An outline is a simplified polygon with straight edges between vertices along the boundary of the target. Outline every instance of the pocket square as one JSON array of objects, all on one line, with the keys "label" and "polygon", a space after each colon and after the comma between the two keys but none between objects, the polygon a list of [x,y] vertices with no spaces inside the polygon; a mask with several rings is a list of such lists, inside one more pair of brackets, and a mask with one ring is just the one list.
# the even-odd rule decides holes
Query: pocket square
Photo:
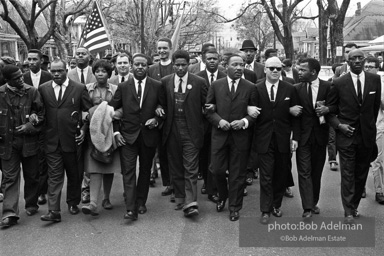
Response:
[{"label": "pocket square", "polygon": [[283,100],[290,100],[290,97],[287,97]]},{"label": "pocket square", "polygon": [[369,94],[375,94],[376,92],[377,91],[373,91],[369,92]]}]

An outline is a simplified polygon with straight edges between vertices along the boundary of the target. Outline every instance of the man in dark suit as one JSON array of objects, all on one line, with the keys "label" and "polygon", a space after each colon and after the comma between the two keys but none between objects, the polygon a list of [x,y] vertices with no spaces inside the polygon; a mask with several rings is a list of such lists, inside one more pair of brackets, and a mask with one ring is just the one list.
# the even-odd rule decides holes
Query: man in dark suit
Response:
[{"label": "man in dark suit", "polygon": [[299,81],[299,76],[298,71],[297,69],[292,67],[292,63],[291,59],[285,59],[282,61],[283,65],[283,69],[285,72],[285,76],[294,80],[294,83],[298,83]]},{"label": "man in dark suit", "polygon": [[[211,135],[212,127],[208,120],[204,116],[204,145],[200,151],[199,164],[199,170],[203,177],[204,183],[201,190],[202,194],[208,194],[208,199],[216,203],[218,199],[217,194],[217,188],[212,175],[211,160]],[[205,60],[206,70],[200,71],[197,75],[205,79],[206,83],[210,87],[213,82],[219,79],[226,77],[225,73],[218,70],[219,62],[219,53],[215,50],[208,50],[205,55]]]},{"label": "man in dark suit", "polygon": [[322,172],[325,163],[326,155],[326,148],[328,140],[329,129],[329,125],[325,122],[324,117],[329,111],[325,105],[325,100],[330,90],[331,83],[318,79],[318,74],[321,68],[320,63],[316,60],[312,58],[302,59],[298,68],[300,83],[294,85],[299,99],[299,103],[301,107],[300,129],[301,128],[299,145],[296,153],[296,157],[299,185],[300,194],[304,211],[302,217],[307,218],[312,217],[312,212],[319,213],[318,203],[320,194]]},{"label": "man in dark suit", "polygon": [[109,83],[117,85],[128,80],[130,73],[129,74],[130,68],[130,58],[128,54],[124,53],[121,53],[116,56],[116,64],[115,64],[118,75],[112,74],[112,75],[108,80]]},{"label": "man in dark suit", "polygon": [[[280,209],[286,185],[286,180],[290,172],[291,151],[295,151],[297,147],[300,133],[300,124],[298,119],[290,114],[290,107],[299,104],[294,86],[279,79],[281,75],[282,64],[278,57],[271,57],[266,61],[265,65],[266,81],[256,84],[256,106],[261,107],[261,112],[256,121],[255,131],[253,139],[253,147],[255,147],[259,157],[260,187],[260,209],[262,213],[261,220],[262,225],[269,223],[270,213],[277,217],[281,217],[282,213]],[[292,142],[291,140],[291,132],[293,132]]]},{"label": "man in dark suit", "polygon": [[261,64],[255,60],[255,57],[257,49],[254,44],[252,40],[243,40],[242,48],[239,50],[244,52],[246,57],[245,62],[246,62],[245,67],[245,69],[250,70],[256,73],[257,80],[265,77],[264,69],[264,65]]},{"label": "man in dark suit", "polygon": [[340,77],[341,76],[349,72],[350,69],[348,63],[348,58],[349,52],[353,50],[358,48],[356,44],[354,43],[349,43],[344,46],[344,53],[345,63],[338,67],[336,67],[335,73],[333,77],[334,78]]},{"label": "man in dark suit", "polygon": [[38,88],[41,95],[46,111],[46,121],[44,129],[46,158],[48,166],[48,214],[41,216],[41,220],[57,222],[61,221],[60,206],[61,192],[64,181],[64,169],[67,176],[67,199],[68,209],[71,214],[77,214],[79,211],[78,207],[81,197],[81,186],[79,180],[80,179],[77,161],[77,155],[78,145],[82,143],[88,127],[85,123],[77,135],[78,120],[74,119],[74,115],[81,119],[81,112],[87,112],[92,106],[86,86],[68,79],[66,71],[66,63],[61,60],[54,60],[51,64],[51,72],[53,76],[53,80],[45,83]]},{"label": "man in dark suit", "polygon": [[[228,60],[227,77],[215,81],[210,87],[206,105],[207,117],[212,125],[212,170],[215,178],[219,193],[219,200],[215,208],[219,212],[223,211],[227,198],[229,198],[229,217],[231,221],[237,221],[240,217],[239,212],[242,207],[244,190],[245,188],[246,170],[251,142],[251,129],[248,128],[254,124],[254,118],[247,114],[247,106],[254,106],[255,85],[246,80],[241,78],[244,67],[244,62],[241,56],[237,55],[229,55]],[[226,173],[227,169],[229,172],[228,183],[226,179]]]},{"label": "man in dark suit", "polygon": [[[188,72],[194,74],[196,74],[206,69],[205,58],[206,60],[206,53],[209,51],[213,50],[215,51],[216,49],[214,44],[210,43],[206,43],[202,45],[201,57],[201,61],[200,61],[188,67]],[[226,70],[221,66],[219,64],[218,69],[218,70],[222,71]]]},{"label": "man in dark suit", "polygon": [[197,191],[197,180],[199,165],[199,151],[203,145],[204,136],[203,109],[205,103],[207,91],[207,86],[204,79],[188,72],[189,55],[187,51],[179,50],[173,54],[172,59],[174,66],[175,74],[167,76],[162,79],[162,85],[166,92],[166,105],[165,109],[167,117],[163,129],[163,143],[167,145],[169,167],[172,178],[175,191],[175,196],[177,205],[176,210],[183,209],[185,217],[190,217],[198,214]]},{"label": "man in dark suit", "polygon": [[[154,64],[149,67],[148,72],[148,76],[160,82],[162,78],[169,75],[173,73],[173,64],[170,55],[172,48],[172,41],[168,38],[160,38],[157,43],[157,51],[160,56],[160,62]],[[161,192],[162,196],[166,196],[171,195],[171,201],[174,201],[174,191],[171,182],[171,178],[169,168],[167,152],[167,147],[161,143],[162,139],[161,137],[159,141],[158,152],[158,156],[160,164],[162,182],[166,189]],[[154,171],[151,176],[153,180],[157,175],[157,171],[154,167]],[[160,135],[161,136],[163,135],[162,131]]]},{"label": "man in dark suit", "polygon": [[377,155],[376,140],[376,121],[380,107],[381,87],[380,76],[363,71],[363,65],[364,55],[361,50],[356,49],[349,52],[348,61],[350,72],[342,77],[333,80],[333,85],[326,101],[327,106],[335,106],[336,111],[332,111],[328,116],[329,122],[336,130],[336,144],[339,154],[341,166],[340,170],[341,176],[341,194],[346,223],[353,223],[355,218],[359,218],[358,208],[364,189],[371,161],[375,160]]},{"label": "man in dark suit", "polygon": [[[42,54],[39,50],[35,49],[29,50],[27,59],[29,64],[30,71],[23,74],[23,78],[25,83],[34,87],[37,89],[40,85],[51,80],[52,80],[52,75],[48,72],[41,69]],[[48,181],[48,168],[45,157],[44,150],[44,140],[43,133],[39,133],[39,149],[38,153],[39,161],[39,176],[40,174],[39,180],[38,199],[38,203],[42,205],[46,203],[47,200],[46,197],[48,186],[47,179]]]},{"label": "man in dark suit", "polygon": [[[127,211],[124,216],[124,219],[138,220],[138,213],[143,214],[147,212],[146,203],[148,195],[152,161],[156,151],[160,136],[160,131],[157,126],[162,123],[161,118],[155,116],[156,107],[165,105],[165,96],[162,90],[161,83],[147,76],[148,62],[148,57],[143,54],[135,54],[133,58],[133,77],[130,77],[127,82],[120,83],[112,101],[108,103],[116,109],[123,108],[123,115],[120,132],[115,135],[116,145],[121,147],[120,151],[124,188],[125,202]],[[139,177],[136,185],[136,167],[137,157],[139,157]]]},{"label": "man in dark suit", "polygon": [[380,55],[377,57],[379,61],[379,70],[377,71],[384,71],[384,67],[383,56]]}]

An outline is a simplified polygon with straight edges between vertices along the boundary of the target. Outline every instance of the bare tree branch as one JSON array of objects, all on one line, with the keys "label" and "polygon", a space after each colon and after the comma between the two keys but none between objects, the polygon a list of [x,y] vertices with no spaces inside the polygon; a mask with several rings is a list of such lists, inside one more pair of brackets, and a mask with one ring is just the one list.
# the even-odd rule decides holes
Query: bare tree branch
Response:
[{"label": "bare tree branch", "polygon": [[224,16],[212,11],[208,11],[203,9],[200,9],[206,13],[211,14],[212,14],[219,17],[225,21],[221,22],[218,21],[218,23],[227,23],[232,22],[238,19],[243,16],[248,9],[252,6],[261,4],[257,2],[254,3],[252,3],[245,7],[240,14],[236,17],[230,20],[225,17]]},{"label": "bare tree branch", "polygon": [[37,19],[37,18],[45,9],[49,7],[49,4],[50,6],[53,2],[57,2],[57,0],[51,0],[51,1],[46,4],[46,5],[41,8],[40,9],[35,16],[35,19]]}]

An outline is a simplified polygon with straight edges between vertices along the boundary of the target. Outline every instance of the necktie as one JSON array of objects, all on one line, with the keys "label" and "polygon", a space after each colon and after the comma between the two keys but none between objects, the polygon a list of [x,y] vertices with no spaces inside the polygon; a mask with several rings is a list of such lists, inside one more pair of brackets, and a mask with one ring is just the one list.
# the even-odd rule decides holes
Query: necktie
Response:
[{"label": "necktie", "polygon": [[211,73],[211,78],[210,83],[211,85],[214,81],[214,75],[215,74]]},{"label": "necktie", "polygon": [[359,78],[359,74],[357,77],[357,93],[358,91],[357,95],[360,106],[361,105],[363,100],[362,97],[362,91],[361,82]]},{"label": "necktie", "polygon": [[85,70],[81,69],[81,83],[84,84],[85,84],[85,80],[83,71]]},{"label": "necktie", "polygon": [[234,96],[235,92],[235,80],[232,80],[231,92],[232,98]]},{"label": "necktie", "polygon": [[126,81],[125,80],[125,76],[122,76],[121,81],[122,82]]},{"label": "necktie", "polygon": [[58,102],[60,105],[62,98],[62,85],[59,85],[60,87],[58,98]]},{"label": "necktie", "polygon": [[308,85],[308,91],[307,89],[308,97],[309,101],[312,107],[313,107],[313,102],[312,93],[311,82],[309,82]]},{"label": "necktie", "polygon": [[270,98],[271,96],[271,101],[274,102],[275,101],[274,88],[274,83],[271,87],[271,91],[270,94],[271,92]]},{"label": "necktie", "polygon": [[141,83],[143,81],[139,80],[138,81],[138,98],[140,102],[142,92],[142,88]]},{"label": "necktie", "polygon": [[182,93],[182,81],[184,81],[180,78],[179,84],[178,93]]}]

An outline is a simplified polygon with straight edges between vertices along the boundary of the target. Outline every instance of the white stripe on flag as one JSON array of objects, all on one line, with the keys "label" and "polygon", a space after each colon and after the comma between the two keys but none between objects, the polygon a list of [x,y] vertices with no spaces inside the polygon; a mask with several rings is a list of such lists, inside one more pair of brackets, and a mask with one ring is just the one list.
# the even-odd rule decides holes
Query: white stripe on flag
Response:
[{"label": "white stripe on flag", "polygon": [[93,46],[87,49],[90,51],[100,48],[106,46],[110,45],[109,41],[108,41],[101,43]]},{"label": "white stripe on flag", "polygon": [[[101,35],[90,40],[85,43],[84,44],[85,48],[86,47],[92,44],[93,43],[105,38],[107,38],[107,36],[108,35],[104,34],[102,35]],[[108,39],[107,40],[108,42]]]},{"label": "white stripe on flag", "polygon": [[105,28],[103,27],[96,29],[88,33],[87,34],[87,38],[88,38],[100,32],[105,31]]}]

